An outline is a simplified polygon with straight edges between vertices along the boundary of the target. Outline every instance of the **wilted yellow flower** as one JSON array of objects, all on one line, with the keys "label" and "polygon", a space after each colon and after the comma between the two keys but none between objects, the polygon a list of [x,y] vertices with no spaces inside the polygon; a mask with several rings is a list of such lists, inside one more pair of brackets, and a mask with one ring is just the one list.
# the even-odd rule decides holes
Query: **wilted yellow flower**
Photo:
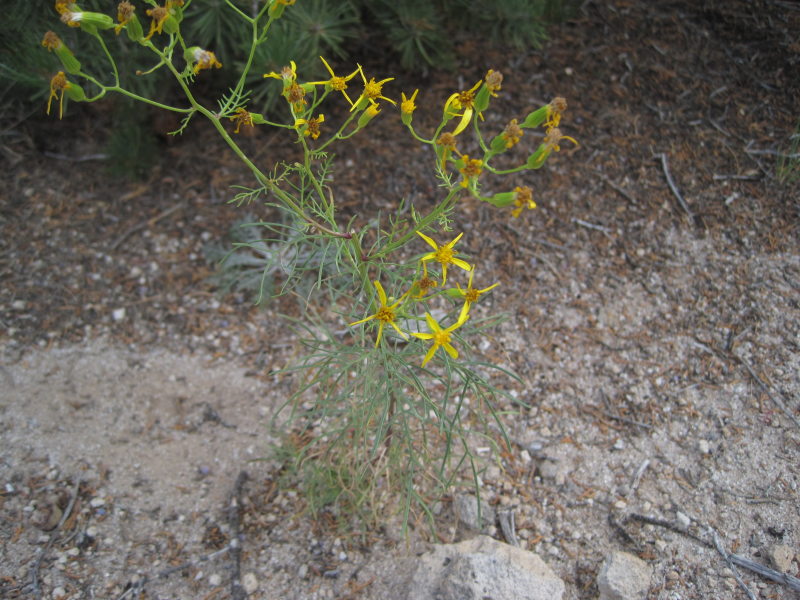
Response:
[{"label": "wilted yellow flower", "polygon": [[417,299],[421,299],[427,294],[430,289],[438,286],[438,282],[429,276],[426,263],[422,261],[423,272],[423,276],[415,282],[412,289],[416,290],[414,296]]},{"label": "wilted yellow flower", "polygon": [[217,59],[214,53],[197,47],[194,47],[191,52],[194,65],[193,70],[196,75],[201,70],[215,68],[221,68],[222,64]]},{"label": "wilted yellow flower", "polygon": [[63,71],[59,71],[51,80],[50,87],[50,95],[48,101],[46,114],[50,114],[51,103],[54,98],[59,97],[59,119],[61,119],[63,115],[63,101],[65,93],[71,86],[66,77]]},{"label": "wilted yellow flower", "polygon": [[135,12],[135,8],[131,3],[126,0],[123,1],[118,4],[118,12],[117,19],[119,23],[115,27],[115,33],[118,34],[132,18]]},{"label": "wilted yellow flower", "polygon": [[409,292],[407,292],[399,299],[390,305],[384,290],[379,281],[375,280],[374,283],[378,296],[379,302],[379,307],[376,313],[358,321],[348,324],[352,326],[375,319],[379,321],[379,330],[375,345],[377,347],[381,339],[384,328],[387,324],[393,327],[398,334],[404,339],[408,339],[407,334],[400,329],[396,322],[396,309],[406,298]]},{"label": "wilted yellow flower", "polygon": [[146,14],[152,18],[151,26],[148,34],[145,39],[150,39],[155,33],[162,34],[164,24],[170,15],[168,8],[166,7],[157,6],[151,9],[146,9]]},{"label": "wilted yellow flower", "polygon": [[440,262],[442,269],[442,285],[446,283],[448,265],[453,264],[467,271],[471,271],[473,267],[463,260],[456,257],[456,252],[452,249],[463,235],[463,232],[450,242],[442,246],[438,245],[435,241],[426,235],[418,231],[418,235],[435,250],[421,257],[422,262],[433,261]]},{"label": "wilted yellow flower", "polygon": [[517,119],[512,119],[508,124],[501,135],[505,143],[507,149],[512,147],[518,143],[523,135],[523,130],[519,127]]},{"label": "wilted yellow flower", "polygon": [[271,72],[263,75],[264,78],[275,78],[283,81],[284,84],[284,88],[296,81],[297,74],[296,73],[296,63],[292,60],[289,65],[283,67],[280,73],[275,72]]},{"label": "wilted yellow flower", "polygon": [[234,132],[238,134],[242,125],[254,126],[252,114],[243,107],[238,107],[235,111],[233,115],[228,118],[236,123],[236,126]]},{"label": "wilted yellow flower", "polygon": [[526,185],[522,187],[516,187],[513,192],[514,194],[514,203],[516,207],[512,211],[512,216],[516,218],[520,215],[524,208],[535,209],[537,206],[532,197],[532,189]]},{"label": "wilted yellow flower", "polygon": [[548,130],[558,127],[561,119],[562,113],[566,111],[567,107],[567,102],[565,98],[561,97],[556,97],[546,106],[547,116],[544,125]]},{"label": "wilted yellow flower", "polygon": [[483,161],[479,159],[470,159],[468,155],[464,154],[461,158],[464,162],[464,166],[459,169],[464,178],[461,182],[461,187],[468,187],[471,180],[473,180],[480,176],[482,169]]},{"label": "wilted yellow flower", "polygon": [[433,343],[423,360],[422,364],[423,368],[434,356],[439,347],[443,347],[448,354],[453,358],[458,358],[458,351],[454,348],[450,342],[452,332],[462,326],[468,319],[469,304],[465,303],[462,308],[460,315],[456,323],[445,329],[442,329],[438,322],[428,313],[425,314],[426,320],[430,333],[412,333],[413,336],[423,340],[432,340]]},{"label": "wilted yellow flower", "polygon": [[320,127],[321,123],[324,122],[324,115],[320,114],[319,116],[309,120],[303,119],[297,119],[295,122],[295,128],[300,130],[303,125],[305,125],[303,132],[303,136],[309,136],[316,140],[319,138],[321,132]]}]

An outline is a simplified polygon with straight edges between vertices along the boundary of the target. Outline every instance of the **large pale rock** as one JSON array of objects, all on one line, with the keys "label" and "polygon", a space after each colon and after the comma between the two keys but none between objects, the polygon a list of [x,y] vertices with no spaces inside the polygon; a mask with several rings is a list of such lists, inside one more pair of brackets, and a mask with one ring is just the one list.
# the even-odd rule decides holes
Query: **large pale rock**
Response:
[{"label": "large pale rock", "polygon": [[601,568],[597,578],[598,587],[600,592],[600,600],[644,600],[650,584],[651,570],[646,563],[634,555],[620,551],[615,551],[606,559]]},{"label": "large pale rock", "polygon": [[487,536],[479,536],[457,544],[441,545],[429,553],[422,555],[408,587],[406,600],[483,600],[488,597],[494,600],[561,600],[565,590],[564,584],[538,555],[497,541]]}]

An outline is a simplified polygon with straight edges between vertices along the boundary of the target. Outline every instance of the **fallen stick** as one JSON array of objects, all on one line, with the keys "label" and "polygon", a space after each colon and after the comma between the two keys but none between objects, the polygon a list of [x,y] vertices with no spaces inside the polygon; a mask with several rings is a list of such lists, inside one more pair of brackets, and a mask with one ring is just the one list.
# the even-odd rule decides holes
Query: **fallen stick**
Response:
[{"label": "fallen stick", "polygon": [[786,406],[783,401],[772,393],[766,383],[756,374],[754,370],[746,360],[736,353],[731,353],[746,369],[759,386],[770,398],[777,407],[779,407],[788,418],[793,421],[796,426],[800,428],[800,420],[797,419]]},{"label": "fallen stick", "polygon": [[665,175],[668,185],[678,201],[680,205],[690,218],[694,220],[694,216],[686,202],[680,193],[670,173],[668,165],[668,161],[666,153],[661,153],[657,156],[661,162],[663,171]]},{"label": "fallen stick", "polygon": [[[690,538],[711,549],[715,549],[729,562],[746,569],[773,581],[785,585],[795,591],[800,591],[800,579],[786,573],[781,572],[736,554],[728,553],[721,546],[721,542],[718,546],[690,532],[683,530],[672,523],[668,521],[635,513],[631,513],[629,517],[644,523],[660,526]],[[715,531],[709,527],[709,532],[718,537]]]}]

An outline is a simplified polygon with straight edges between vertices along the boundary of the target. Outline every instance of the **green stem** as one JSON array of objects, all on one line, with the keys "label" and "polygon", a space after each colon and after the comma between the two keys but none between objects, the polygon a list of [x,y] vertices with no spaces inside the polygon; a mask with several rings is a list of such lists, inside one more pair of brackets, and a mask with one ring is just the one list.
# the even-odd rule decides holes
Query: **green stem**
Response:
[{"label": "green stem", "polygon": [[420,231],[431,224],[450,209],[455,200],[459,187],[454,187],[449,192],[446,198],[435,207],[431,212],[418,222],[400,238],[389,243],[368,258],[372,259],[381,258],[386,256],[398,248],[404,245],[415,236],[416,232]]},{"label": "green stem", "polygon": [[115,85],[119,86],[120,82],[118,70],[116,63],[109,51],[104,41],[98,32],[94,34],[94,35],[100,44],[112,67],[113,73],[114,73]]}]

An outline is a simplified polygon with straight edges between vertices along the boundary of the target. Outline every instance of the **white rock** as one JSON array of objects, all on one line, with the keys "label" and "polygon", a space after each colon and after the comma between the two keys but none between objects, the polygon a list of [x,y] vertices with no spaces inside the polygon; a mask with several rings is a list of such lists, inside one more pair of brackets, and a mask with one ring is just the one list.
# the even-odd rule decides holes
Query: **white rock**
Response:
[{"label": "white rock", "polygon": [[222,579],[220,575],[215,573],[209,576],[208,581],[209,585],[213,587],[216,587],[222,584]]},{"label": "white rock", "polygon": [[118,308],[113,310],[112,313],[112,317],[114,321],[118,322],[124,320],[126,315],[126,310],[123,306],[123,308]]},{"label": "white rock", "polygon": [[535,554],[497,541],[487,536],[479,536],[461,543],[436,546],[433,551],[421,556],[417,566],[408,583],[408,593],[401,596],[405,600],[456,600],[490,598],[494,600],[561,600],[565,590],[565,585],[542,559]]},{"label": "white rock", "polygon": [[767,549],[767,554],[772,564],[780,571],[785,572],[789,570],[791,566],[794,557],[794,553],[791,547],[785,544],[774,544]]},{"label": "white rock", "polygon": [[690,517],[680,511],[677,511],[676,514],[677,527],[682,530],[688,529],[691,524],[691,520]]},{"label": "white rock", "polygon": [[615,551],[604,561],[597,578],[597,582],[600,593],[600,600],[644,600],[650,585],[651,569],[645,562],[633,555],[625,552]]}]

